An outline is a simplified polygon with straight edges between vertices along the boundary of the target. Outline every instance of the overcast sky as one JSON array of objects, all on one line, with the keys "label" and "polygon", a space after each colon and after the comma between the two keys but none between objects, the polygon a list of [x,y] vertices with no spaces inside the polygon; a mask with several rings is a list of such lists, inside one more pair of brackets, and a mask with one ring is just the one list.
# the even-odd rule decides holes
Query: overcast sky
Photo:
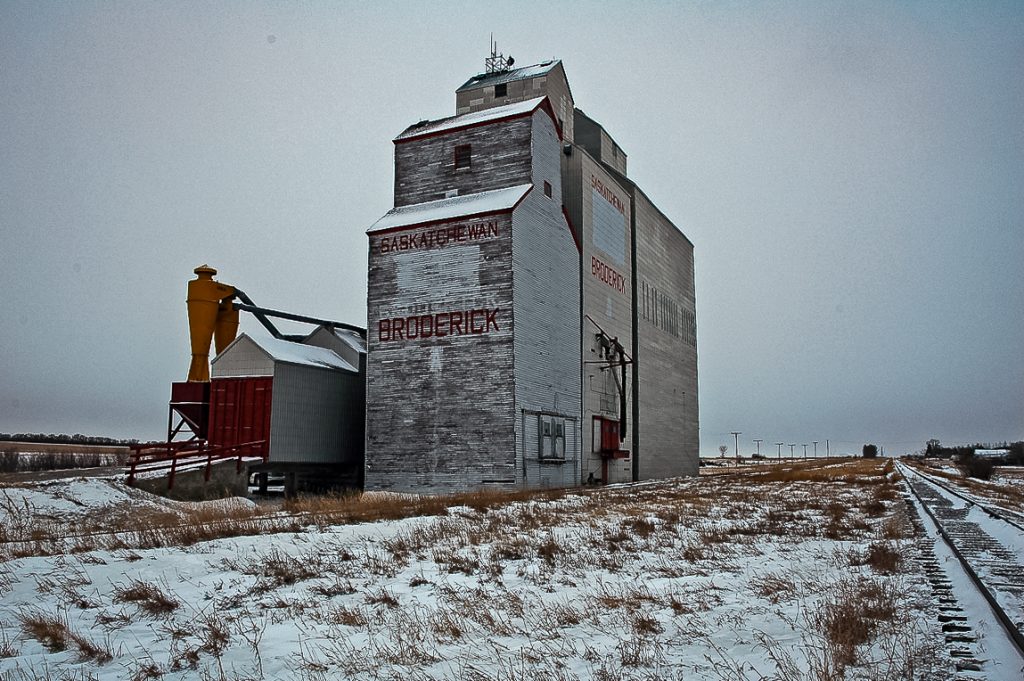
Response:
[{"label": "overcast sky", "polygon": [[[696,2],[538,3],[0,2],[0,432],[80,433],[146,439],[165,435],[170,381],[184,380],[189,363],[184,284],[202,262],[264,306],[365,325],[367,226],[392,207],[393,137],[411,122],[454,114],[454,89],[482,69],[490,32],[521,66],[560,57],[578,106],[602,123],[629,156],[629,174],[695,244],[702,452],[713,453],[739,430],[741,450],[817,440],[851,452],[872,441],[895,453],[920,449],[931,436],[950,442],[1024,439],[1024,4],[1019,2],[751,3]],[[251,318],[241,329],[260,333]]]}]

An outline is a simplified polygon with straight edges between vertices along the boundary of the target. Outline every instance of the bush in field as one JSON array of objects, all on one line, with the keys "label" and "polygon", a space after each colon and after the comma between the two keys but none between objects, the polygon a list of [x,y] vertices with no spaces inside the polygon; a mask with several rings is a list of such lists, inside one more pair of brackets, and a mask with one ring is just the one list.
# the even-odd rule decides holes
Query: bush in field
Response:
[{"label": "bush in field", "polygon": [[983,480],[990,480],[994,467],[993,461],[984,457],[970,456],[961,459],[958,466],[965,475],[972,478]]},{"label": "bush in field", "polygon": [[876,445],[872,444],[865,444],[862,449],[863,457],[866,458],[876,458],[878,455],[878,449]]},{"label": "bush in field", "polygon": [[8,446],[0,449],[0,472],[8,472],[45,471],[63,469],[92,468],[108,465],[124,465],[127,461],[127,455],[115,454],[103,454],[91,452],[84,453],[70,452],[20,452],[15,448]]},{"label": "bush in field", "polygon": [[13,472],[18,470],[19,453],[10,447],[5,447],[0,450],[0,472]]}]

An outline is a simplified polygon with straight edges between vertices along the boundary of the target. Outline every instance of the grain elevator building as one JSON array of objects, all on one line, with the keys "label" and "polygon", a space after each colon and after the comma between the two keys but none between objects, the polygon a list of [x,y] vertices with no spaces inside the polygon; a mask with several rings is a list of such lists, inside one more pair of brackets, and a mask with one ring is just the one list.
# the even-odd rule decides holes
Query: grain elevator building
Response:
[{"label": "grain elevator building", "polygon": [[563,486],[693,474],[697,471],[697,387],[692,244],[626,175],[626,155],[598,123],[577,110],[560,60],[513,70],[492,58],[487,72],[474,77],[456,91],[456,116],[414,124],[395,138],[395,207],[369,229],[366,461],[365,488],[420,492],[446,492],[493,486],[503,488]]}]

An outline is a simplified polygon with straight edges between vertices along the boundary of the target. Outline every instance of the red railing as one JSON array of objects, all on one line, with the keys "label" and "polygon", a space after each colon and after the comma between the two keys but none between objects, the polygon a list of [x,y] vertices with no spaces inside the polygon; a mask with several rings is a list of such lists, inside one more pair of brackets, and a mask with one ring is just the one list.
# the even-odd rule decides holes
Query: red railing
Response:
[{"label": "red railing", "polygon": [[168,477],[168,489],[172,489],[176,473],[181,465],[205,461],[205,480],[209,482],[212,464],[217,461],[236,459],[236,472],[240,474],[243,458],[259,458],[265,463],[269,454],[266,439],[234,445],[211,446],[204,441],[153,443],[131,445],[130,464],[128,484],[133,485],[140,466],[144,466],[145,472],[169,470]]}]

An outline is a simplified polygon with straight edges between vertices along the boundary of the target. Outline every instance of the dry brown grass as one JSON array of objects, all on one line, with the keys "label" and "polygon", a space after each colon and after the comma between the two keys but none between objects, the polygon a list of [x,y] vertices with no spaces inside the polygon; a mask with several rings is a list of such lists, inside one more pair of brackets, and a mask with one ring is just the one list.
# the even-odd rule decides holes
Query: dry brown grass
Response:
[{"label": "dry brown grass", "polygon": [[658,526],[646,517],[635,517],[627,519],[623,524],[625,528],[629,533],[645,540],[658,530]]},{"label": "dry brown grass", "polygon": [[[876,630],[884,625],[885,605],[858,582],[844,583],[841,594],[827,595],[833,573],[809,586],[807,573],[777,571],[719,592],[713,581],[724,585],[743,566],[758,566],[766,542],[781,554],[821,535],[829,526],[837,537],[858,539],[864,550],[855,559],[883,573],[885,550],[867,550],[868,542],[884,537],[887,524],[903,510],[881,465],[872,462],[870,482],[854,482],[847,467],[821,470],[792,466],[776,480],[763,479],[770,466],[708,479],[551,493],[550,503],[536,503],[533,493],[489,494],[474,507],[462,494],[421,504],[420,498],[390,495],[298,500],[290,510],[306,515],[271,521],[272,527],[426,515],[434,516],[388,529],[360,528],[337,539],[333,532],[294,544],[319,549],[236,556],[223,566],[256,579],[237,579],[214,600],[217,613],[250,606],[274,624],[309,617],[326,631],[324,648],[301,658],[306,679],[383,673],[381,665],[404,665],[409,679],[428,678],[420,665],[448,653],[447,646],[469,647],[506,636],[526,636],[532,645],[522,653],[531,660],[515,671],[495,646],[507,679],[560,677],[535,672],[536,660],[556,660],[579,653],[579,631],[615,632],[619,645],[588,661],[596,679],[659,678],[661,660],[677,661],[672,642],[710,628],[742,630],[744,613],[733,607],[734,587],[746,588],[754,611],[788,613],[823,599],[815,620],[828,644],[837,664],[849,664],[860,645],[842,625],[844,617],[866,618]],[[179,671],[197,677],[207,654],[217,656],[241,630],[199,622],[186,634],[167,633]],[[853,552],[842,548],[831,554],[828,569],[859,575],[868,571],[849,568]],[[607,579],[600,591],[575,592],[603,569],[624,574]],[[389,590],[396,584],[416,587],[407,598]],[[253,592],[306,582],[267,597]],[[736,661],[731,672],[714,678],[745,678]],[[187,629],[185,612],[165,621]],[[777,678],[820,678],[800,670],[800,675]],[[227,522],[250,523],[247,513]],[[122,625],[117,616],[102,615],[113,625]],[[801,631],[810,631],[808,622],[800,618]],[[215,513],[200,522],[218,523]],[[132,617],[139,618],[134,607],[124,606]],[[176,671],[155,666],[155,674]],[[358,650],[346,641],[360,640]]]},{"label": "dry brown grass", "polygon": [[167,593],[157,584],[132,579],[127,586],[117,586],[114,591],[114,602],[133,604],[149,615],[154,617],[172,612],[180,606],[179,601]]},{"label": "dry brown grass", "polygon": [[[108,642],[103,644],[98,644],[87,637],[71,630],[64,615],[50,615],[37,610],[21,612],[18,617],[24,634],[36,640],[50,652],[61,652],[71,648],[77,652],[79,661],[90,661],[100,665],[113,660],[113,653]],[[13,657],[16,653],[10,645],[4,632],[3,641],[4,657]]]},{"label": "dry brown grass", "polygon": [[67,649],[70,639],[70,631],[65,617],[52,615],[36,610],[31,610],[19,613],[18,618],[23,633],[27,636],[36,640],[50,652],[60,652]]},{"label": "dry brown grass", "polygon": [[990,482],[982,483],[945,470],[934,468],[920,462],[909,461],[905,462],[911,467],[932,476],[945,479],[956,487],[963,488],[980,497],[991,499],[1019,507],[1024,505],[1024,488]]},{"label": "dry brown grass", "polygon": [[767,600],[773,604],[788,600],[796,596],[797,590],[796,584],[790,579],[778,574],[769,574],[760,576],[751,579],[751,585],[757,595]]},{"label": "dry brown grass", "polygon": [[430,626],[435,636],[441,641],[456,641],[462,638],[466,632],[463,618],[458,614],[447,608],[440,608],[430,619]]},{"label": "dry brown grass", "polygon": [[151,679],[159,679],[163,677],[164,673],[163,669],[152,660],[146,660],[138,662],[130,677],[130,681],[145,681]]},{"label": "dry brown grass", "polygon": [[[33,443],[4,443],[0,448],[0,473],[24,473],[66,469],[75,469],[105,466],[122,466],[127,465],[130,451],[126,447]],[[24,479],[24,476],[6,476],[10,479]]]},{"label": "dry brown grass", "polygon": [[[379,493],[301,497],[284,503],[285,514],[249,507],[205,506],[182,512],[151,510],[128,513],[112,512],[93,519],[56,521],[41,517],[27,503],[19,504],[0,492],[3,520],[0,524],[0,561],[32,556],[87,552],[95,550],[143,549],[190,545],[214,539],[300,531],[307,525],[328,526],[427,516],[445,516],[450,508],[464,506],[481,512],[516,502],[553,500],[564,496],[568,490],[485,490],[449,495],[406,495]],[[515,520],[524,529],[543,527],[551,520],[542,509],[523,507]]]},{"label": "dry brown grass", "polygon": [[534,500],[542,501],[563,497],[567,490],[482,490],[448,495],[418,495],[376,492],[357,494],[314,496],[302,496],[285,502],[283,509],[288,513],[307,516],[318,523],[335,524],[347,524],[446,514],[451,507],[465,506],[477,511],[481,511],[515,502]]},{"label": "dry brown grass", "polygon": [[893,624],[898,610],[897,604],[899,599],[890,583],[863,579],[841,581],[827,595],[821,607],[813,617],[813,624],[823,635],[827,644],[831,665],[840,675],[844,669],[857,663],[859,658],[857,648],[873,639],[878,628],[886,623]]},{"label": "dry brown grass", "polygon": [[0,659],[4,659],[19,656],[19,650],[13,642],[8,637],[6,629],[2,626],[0,626]]},{"label": "dry brown grass", "polygon": [[554,566],[557,558],[562,551],[561,546],[554,536],[549,534],[537,548],[537,556],[550,566]]},{"label": "dry brown grass", "polygon": [[363,610],[357,607],[353,607],[341,605],[330,605],[327,610],[323,620],[328,623],[351,627],[362,627],[368,625],[368,619]]},{"label": "dry brown grass", "polygon": [[891,541],[896,540],[905,539],[913,536],[913,527],[910,522],[905,513],[901,511],[886,518],[880,528],[879,534],[882,539]]},{"label": "dry brown grass", "polygon": [[100,664],[104,664],[112,660],[114,656],[109,642],[98,643],[80,634],[69,631],[69,636],[70,640],[77,652],[80,661],[90,661]]},{"label": "dry brown grass", "polygon": [[342,578],[336,575],[332,581],[325,583],[319,583],[312,586],[309,590],[314,594],[328,598],[355,593],[357,590],[351,580]]},{"label": "dry brown grass", "polygon": [[889,542],[877,541],[871,543],[863,554],[853,555],[851,565],[866,565],[879,574],[891,575],[903,571],[904,561],[897,547]]},{"label": "dry brown grass", "polygon": [[382,587],[378,590],[368,593],[365,599],[368,604],[375,605],[382,605],[392,609],[399,605],[399,601],[396,596],[385,588]]},{"label": "dry brown grass", "polygon": [[868,459],[850,458],[848,459],[832,459],[821,461],[805,461],[761,466],[743,470],[734,475],[752,477],[761,482],[832,482],[841,481],[859,485],[879,484],[892,469],[893,463],[887,459]]},{"label": "dry brown grass", "polygon": [[880,517],[886,514],[887,508],[884,502],[883,502],[876,497],[862,502],[859,506],[859,510],[864,514],[871,517]]}]

